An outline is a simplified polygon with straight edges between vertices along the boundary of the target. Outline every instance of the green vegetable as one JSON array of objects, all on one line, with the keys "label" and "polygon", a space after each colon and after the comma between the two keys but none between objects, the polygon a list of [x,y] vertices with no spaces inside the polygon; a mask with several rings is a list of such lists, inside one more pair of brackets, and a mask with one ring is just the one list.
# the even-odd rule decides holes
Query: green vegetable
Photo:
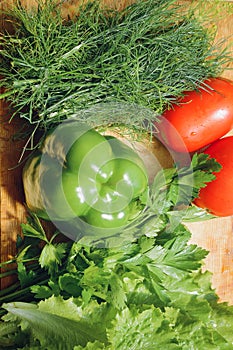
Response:
[{"label": "green vegetable", "polygon": [[[207,252],[201,248],[189,243],[191,234],[181,222],[182,218],[186,220],[205,217],[205,213],[194,206],[189,207],[190,198],[195,198],[200,188],[214,179],[213,173],[221,168],[213,159],[209,159],[205,154],[195,154],[189,167],[165,169],[158,173],[150,189],[144,195],[145,208],[136,219],[116,236],[93,241],[87,237],[81,237],[77,242],[65,239],[58,230],[47,232],[35,213],[28,217],[28,223],[22,224],[23,238],[17,239],[18,254],[10,263],[15,263],[15,270],[9,270],[7,275],[16,274],[19,281],[8,290],[1,291],[0,296],[1,309],[0,336],[0,347],[11,349],[20,348],[26,350],[52,349],[85,350],[172,349],[233,349],[232,325],[233,309],[225,304],[218,304],[218,298],[210,284],[211,276],[209,272],[202,272],[201,267]],[[10,264],[6,262],[3,266],[5,271]],[[59,153],[63,160],[63,152]]]},{"label": "green vegetable", "polygon": [[15,31],[3,32],[1,39],[0,66],[1,86],[5,89],[0,98],[6,98],[14,107],[16,113],[35,128],[49,128],[84,108],[104,102],[127,102],[133,108],[135,104],[151,109],[154,113],[135,114],[133,119],[124,120],[125,116],[120,113],[118,119],[112,120],[111,114],[101,120],[101,116],[92,115],[89,121],[92,126],[112,122],[145,127],[144,120],[148,121],[146,126],[150,127],[155,118],[187,90],[194,90],[206,78],[220,75],[225,64],[229,61],[231,56],[220,44],[213,45],[215,32],[204,25],[200,19],[196,18],[193,10],[189,10],[189,4],[182,5],[173,0],[155,0],[137,1],[120,12],[104,8],[99,1],[89,1],[84,5],[77,7],[78,16],[74,16],[72,19],[62,18],[62,12],[57,1],[51,0],[45,2],[39,0],[39,7],[26,9],[19,3],[7,10],[5,15],[9,17]]},{"label": "green vegetable", "polygon": [[28,207],[40,217],[55,222],[62,221],[71,223],[76,227],[88,232],[93,228],[106,228],[109,235],[112,229],[122,227],[145,207],[139,199],[148,188],[148,179],[144,164],[140,157],[130,148],[114,137],[105,137],[85,124],[73,121],[61,124],[47,135],[42,145],[41,150],[32,155],[27,162],[23,171],[23,180],[26,200]]},{"label": "green vegetable", "polygon": [[[36,305],[25,303],[11,303],[4,306],[9,313],[4,318],[6,326],[18,328],[22,327],[21,336],[24,336],[24,340],[30,340],[30,346],[22,349],[79,350],[83,349],[88,350],[126,350],[133,349],[138,350],[145,349],[152,350],[156,349],[161,350],[165,348],[171,350],[210,349],[229,350],[233,348],[233,338],[231,332],[232,324],[233,308],[222,305],[217,305],[215,301],[210,302],[202,297],[194,297],[190,296],[185,300],[184,295],[180,301],[185,303],[181,309],[168,306],[164,311],[151,305],[143,304],[131,304],[123,309],[117,311],[105,303],[99,304],[91,300],[87,307],[77,299],[64,300],[63,298],[54,296]],[[135,301],[139,301],[136,296]]]},{"label": "green vegetable", "polygon": [[[16,297],[11,302],[2,304],[5,313],[0,324],[0,345],[14,349],[21,345],[25,349],[77,350],[86,349],[126,350],[131,349],[139,350],[144,349],[202,349],[233,349],[233,307],[218,303],[217,297],[210,284],[211,276],[208,272],[201,272],[201,264],[207,254],[205,250],[189,243],[190,233],[182,224],[176,226],[170,224],[158,234],[155,228],[150,228],[150,237],[144,236],[131,242],[125,243],[116,248],[102,248],[85,246],[78,242],[52,243],[47,240],[46,249],[42,249],[40,258],[44,267],[37,273],[44,274],[44,269],[49,269],[50,282],[36,285],[31,279],[32,290],[40,301],[36,303],[18,302]],[[38,237],[43,235],[38,225],[36,218],[32,222],[23,226],[26,240],[30,238],[30,250]],[[52,245],[57,254],[48,255],[48,250]],[[28,258],[26,251],[24,261]]]}]

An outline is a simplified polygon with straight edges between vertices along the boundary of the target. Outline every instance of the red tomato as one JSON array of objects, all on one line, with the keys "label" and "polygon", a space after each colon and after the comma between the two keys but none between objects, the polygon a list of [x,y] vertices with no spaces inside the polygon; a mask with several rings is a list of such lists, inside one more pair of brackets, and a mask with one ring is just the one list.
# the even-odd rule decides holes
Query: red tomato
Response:
[{"label": "red tomato", "polygon": [[178,152],[193,152],[206,146],[228,133],[233,128],[233,81],[222,78],[213,78],[205,81],[209,88],[202,86],[199,91],[195,91],[187,92],[181,100],[179,105],[174,105],[172,109],[165,111],[162,117],[161,123],[158,123],[157,127],[161,132],[161,136],[167,146]]},{"label": "red tomato", "polygon": [[216,141],[205,150],[206,154],[210,155],[211,158],[215,158],[222,166],[221,172],[215,173],[216,179],[209,183],[208,183],[206,187],[201,189],[198,198],[194,202],[197,206],[208,209],[208,211],[217,216],[228,216],[233,215],[233,136],[229,136]]}]

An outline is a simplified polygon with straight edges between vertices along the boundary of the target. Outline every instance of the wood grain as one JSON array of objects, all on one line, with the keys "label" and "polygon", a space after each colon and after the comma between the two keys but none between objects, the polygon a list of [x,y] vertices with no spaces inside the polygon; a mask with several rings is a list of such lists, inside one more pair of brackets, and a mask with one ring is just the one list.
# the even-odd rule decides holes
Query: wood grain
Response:
[{"label": "wood grain", "polygon": [[[1,261],[5,261],[11,258],[15,253],[15,243],[17,234],[21,234],[20,225],[25,219],[24,199],[21,180],[21,175],[22,167],[17,165],[22,151],[22,143],[14,140],[15,130],[18,130],[20,126],[18,121],[17,126],[15,122],[9,123],[9,113],[7,105],[2,102],[0,104],[0,121],[1,125],[0,142],[0,164],[1,168],[0,175],[0,181],[1,185],[0,189],[1,207],[1,220],[0,224],[1,232],[1,243],[0,245]],[[6,278],[2,283],[1,288],[3,288],[11,282]]]},{"label": "wood grain", "polygon": [[[0,127],[0,157],[1,211],[0,215],[1,219],[1,237],[0,246],[1,260],[4,261],[14,255],[15,251],[15,240],[18,233],[20,233],[20,225],[25,219],[24,199],[21,180],[21,166],[11,170],[10,169],[16,166],[22,149],[22,143],[11,139],[15,132],[21,125],[20,121],[8,123],[9,113],[5,104],[1,101],[0,106],[0,116],[1,120]],[[233,217],[225,217],[212,220],[207,222],[195,223],[187,225],[193,234],[190,243],[195,243],[211,252],[205,260],[205,269],[210,270],[213,274],[213,285],[220,297],[220,300],[229,302],[233,304]],[[233,0],[219,2],[219,7],[217,12],[222,14],[219,18],[213,19],[217,32],[216,41],[225,38],[227,46],[231,43],[233,32],[233,3],[229,4]],[[69,0],[63,3],[64,16],[75,14],[77,1]],[[133,0],[102,0],[107,6],[112,6],[119,10]],[[23,5],[30,7],[36,4],[36,0],[22,0]],[[233,80],[233,70],[225,70],[222,75]],[[1,1],[0,5],[2,9],[12,4],[13,0],[8,1]],[[227,2],[231,7],[232,12],[224,6]],[[10,282],[6,280],[1,287],[3,288]],[[187,6],[191,5],[192,1],[186,0]],[[209,0],[209,6],[212,6]]]},{"label": "wood grain", "polygon": [[213,286],[216,290],[219,296],[221,301],[227,301],[233,305],[233,217],[220,218],[222,219],[217,218],[207,222],[199,223],[192,223],[187,225],[193,234],[190,242],[202,247],[210,252],[205,260],[205,265],[204,270],[207,269],[213,273],[212,280]]}]

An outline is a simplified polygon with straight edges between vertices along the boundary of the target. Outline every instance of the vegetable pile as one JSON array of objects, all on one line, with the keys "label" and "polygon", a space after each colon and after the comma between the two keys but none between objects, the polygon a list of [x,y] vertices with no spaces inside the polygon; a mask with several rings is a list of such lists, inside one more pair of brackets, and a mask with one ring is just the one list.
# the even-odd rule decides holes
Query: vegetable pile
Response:
[{"label": "vegetable pile", "polygon": [[[185,210],[175,209],[176,203],[185,203],[190,189],[194,198],[198,194],[198,189],[213,178],[212,172],[219,170],[219,165],[205,154],[193,156],[191,168],[169,169],[162,171],[156,176],[147,199],[147,215],[135,225],[109,239],[104,243],[102,239],[91,244],[87,235],[75,242],[71,240],[60,242],[57,229],[51,234],[46,233],[37,217],[33,213],[26,224],[22,224],[24,238],[19,238],[17,243],[19,250],[17,257],[10,263],[15,263],[15,270],[10,273],[17,274],[19,281],[8,291],[1,292],[2,309],[8,312],[1,317],[3,322],[0,327],[1,343],[5,348],[40,349],[154,349],[161,349],[165,346],[169,349],[233,349],[232,325],[233,307],[217,302],[218,298],[210,284],[211,273],[201,271],[202,262],[208,252],[189,243],[190,233],[181,222],[181,215],[184,220],[192,220],[196,217],[202,217],[203,213],[194,207],[189,207]],[[195,183],[190,182],[190,175],[193,171]]]},{"label": "vegetable pile", "polygon": [[[191,234],[184,223],[191,221],[212,219],[215,215],[231,215],[232,207],[230,197],[232,186],[232,137],[221,138],[232,128],[233,120],[231,101],[233,83],[218,77],[224,64],[229,58],[220,47],[213,47],[211,35],[195,16],[173,0],[153,0],[137,1],[120,12],[110,11],[95,1],[80,6],[76,19],[62,18],[60,8],[55,1],[38,2],[38,9],[25,9],[19,3],[6,13],[15,27],[12,32],[3,34],[1,41],[1,86],[5,89],[0,98],[8,99],[14,109],[13,117],[20,117],[29,128],[32,151],[26,161],[22,175],[28,215],[16,242],[17,254],[11,260],[1,263],[2,272],[0,278],[12,277],[15,282],[0,292],[0,349],[46,350],[87,350],[198,349],[233,350],[233,306],[220,302],[211,285],[211,274],[201,269],[208,251],[189,243]],[[121,130],[127,141],[133,135],[138,143],[156,137],[169,148],[168,154],[174,161],[173,166],[158,170],[151,180],[143,156],[107,130]],[[221,213],[212,205],[220,206],[223,198],[210,197],[224,183],[226,200]],[[212,85],[212,81],[225,87],[224,91]],[[207,124],[204,129],[199,129],[200,119]],[[225,112],[218,118],[212,117],[220,110]],[[201,143],[194,142],[191,136],[195,136]],[[209,127],[216,131],[209,136]],[[204,113],[200,116],[197,112],[198,108]]]}]

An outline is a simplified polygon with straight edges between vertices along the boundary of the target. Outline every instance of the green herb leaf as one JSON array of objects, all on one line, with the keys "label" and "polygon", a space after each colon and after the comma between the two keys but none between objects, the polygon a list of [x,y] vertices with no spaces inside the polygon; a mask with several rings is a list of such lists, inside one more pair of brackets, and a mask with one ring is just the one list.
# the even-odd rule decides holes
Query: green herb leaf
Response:
[{"label": "green herb leaf", "polygon": [[42,299],[46,299],[50,297],[54,294],[52,289],[48,286],[44,285],[40,286],[41,285],[33,285],[31,288],[31,292],[35,294],[35,298]]},{"label": "green herb leaf", "polygon": [[61,276],[60,276],[58,281],[61,291],[64,291],[68,293],[68,295],[73,295],[71,296],[77,297],[81,295],[81,291],[82,291],[81,287],[79,286],[80,282],[80,277],[75,275],[75,274],[66,273]]},{"label": "green herb leaf", "polygon": [[49,273],[52,275],[57,272],[59,267],[62,263],[62,259],[64,258],[66,251],[66,245],[65,243],[53,244],[49,243],[44,246],[41,252],[41,254],[39,258],[40,267],[48,269]]},{"label": "green herb leaf", "polygon": [[150,309],[139,312],[136,308],[126,309],[120,314],[116,318],[113,322],[114,327],[108,331],[108,336],[111,341],[111,345],[110,349],[122,350],[135,349],[151,349],[152,343],[155,350],[156,349],[163,349],[165,348],[170,350],[175,349],[179,349],[178,345],[174,343],[175,334],[166,321],[162,312],[158,309],[150,308]]},{"label": "green herb leaf", "polygon": [[23,234],[25,237],[29,237],[36,238],[43,241],[48,242],[46,234],[41,223],[39,219],[34,213],[30,212],[30,216],[28,217],[28,221],[26,224],[22,223],[21,226]]},{"label": "green herb leaf", "polygon": [[35,278],[35,272],[32,270],[27,271],[26,267],[25,266],[22,262],[18,262],[17,266],[18,276],[22,288],[23,288],[30,285],[34,282]]}]

